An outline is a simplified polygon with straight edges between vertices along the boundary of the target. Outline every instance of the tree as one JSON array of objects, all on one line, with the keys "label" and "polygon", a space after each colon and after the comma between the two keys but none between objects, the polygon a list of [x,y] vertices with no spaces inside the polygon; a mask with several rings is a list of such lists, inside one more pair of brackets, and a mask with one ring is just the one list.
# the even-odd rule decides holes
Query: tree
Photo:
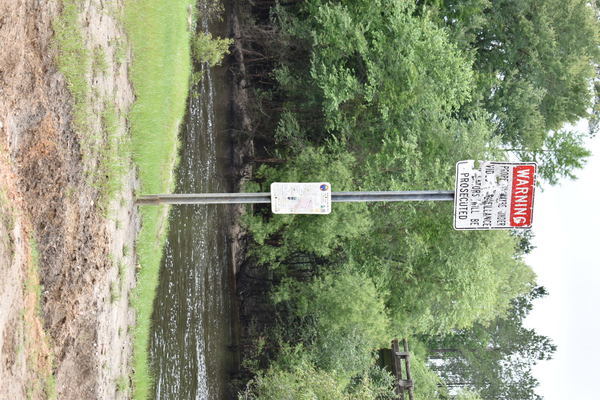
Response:
[{"label": "tree", "polygon": [[[555,183],[561,176],[572,177],[574,169],[580,168],[588,154],[577,142],[574,147],[554,142],[555,133],[568,123],[573,124],[582,118],[592,118],[591,129],[595,126],[597,88],[592,82],[598,77],[597,66],[600,60],[600,42],[597,5],[585,0],[467,0],[422,0],[422,5],[434,10],[439,22],[450,30],[453,40],[467,50],[474,50],[478,89],[473,103],[466,108],[483,106],[489,113],[497,134],[508,146],[527,148],[526,154],[520,154],[527,159],[537,158],[543,161],[541,172],[548,182]],[[548,157],[548,148],[557,155]]]},{"label": "tree", "polygon": [[228,52],[229,47],[233,44],[233,39],[213,38],[210,33],[200,32],[193,38],[192,45],[192,54],[195,60],[199,62],[207,62],[210,67],[220,64],[222,59]]},{"label": "tree", "polygon": [[300,359],[296,361],[294,365],[286,367],[276,363],[269,368],[265,373],[258,374],[248,385],[244,391],[238,395],[238,400],[312,400],[316,399],[323,400],[392,400],[396,398],[392,389],[392,377],[388,374],[379,374],[380,380],[374,380],[368,374],[360,377],[349,387],[348,380],[338,376],[336,372],[319,369],[308,361]]},{"label": "tree", "polygon": [[433,363],[448,386],[472,388],[477,390],[483,399],[529,400],[541,398],[535,392],[537,381],[532,374],[532,367],[537,361],[550,359],[557,348],[548,337],[538,334],[533,330],[523,327],[523,321],[533,307],[533,301],[548,294],[544,287],[534,287],[527,295],[516,298],[507,314],[496,319],[489,324],[476,324],[472,328],[458,331],[442,338],[429,338],[431,360],[437,360]]},{"label": "tree", "polygon": [[[307,253],[322,257],[329,256],[343,241],[354,240],[369,231],[370,225],[365,204],[346,204],[336,207],[336,212],[329,215],[267,215],[255,214],[246,216],[245,223],[253,234],[253,239],[261,246],[255,254],[259,262],[270,264],[271,268],[277,268],[296,253]],[[352,190],[352,171],[355,161],[351,153],[339,146],[333,145],[319,148],[311,146],[304,149],[287,163],[278,167],[262,166],[254,176],[260,182],[246,188],[251,191],[269,191],[270,183],[276,181],[285,182],[320,181],[325,177],[336,184],[336,191]]]},{"label": "tree", "polygon": [[[377,190],[444,189],[454,186],[454,165],[458,159],[494,159],[506,157],[508,147],[526,150],[547,164],[556,163],[547,176],[561,176],[576,168],[580,155],[572,141],[546,138],[550,128],[580,113],[581,83],[589,76],[586,62],[549,60],[571,42],[551,32],[564,22],[547,21],[551,11],[531,0],[522,5],[506,0],[436,1],[440,14],[433,13],[430,0],[416,3],[400,0],[305,0],[275,7],[265,54],[273,58],[274,69],[256,74],[273,82],[261,105],[275,134],[261,136],[280,163],[260,166],[248,191],[267,191],[271,181],[331,181],[334,191]],[[407,204],[373,204],[337,205],[330,216],[271,215],[258,206],[245,218],[254,243],[249,254],[270,273],[277,320],[284,326],[273,334],[282,347],[298,348],[317,374],[335,372],[347,381],[364,375],[372,362],[371,351],[395,336],[440,335],[456,339],[461,349],[441,358],[451,385],[479,385],[481,398],[498,390],[502,378],[526,392],[536,385],[528,373],[529,363],[511,359],[513,354],[536,358],[550,345],[517,328],[510,318],[498,319],[513,312],[511,300],[528,292],[534,284],[534,274],[520,256],[530,248],[528,239],[505,232],[457,232],[452,229],[450,204],[427,202]],[[422,363],[414,364],[428,384],[421,398],[448,398],[438,377]],[[296,381],[294,369],[278,358],[276,362],[290,393],[314,390]],[[578,103],[564,108],[547,93]],[[561,74],[566,67],[569,83],[550,81]],[[511,339],[540,346],[509,347]],[[493,325],[505,336],[497,337],[486,329]],[[542,7],[542,13],[531,16],[529,8]],[[548,35],[548,40],[536,40],[537,31]],[[559,154],[572,152],[573,160]],[[550,145],[555,152],[540,152]],[[502,366],[514,366],[514,374]],[[499,395],[510,396],[507,388]],[[520,53],[534,51],[527,58]],[[480,365],[474,355],[482,356]]]},{"label": "tree", "polygon": [[584,134],[579,132],[573,131],[562,130],[546,136],[543,147],[528,150],[524,149],[515,151],[523,161],[534,161],[538,163],[538,173],[544,180],[550,184],[557,184],[561,177],[575,179],[575,170],[583,167],[587,158],[591,155],[590,151],[584,147]]},{"label": "tree", "polygon": [[289,280],[278,287],[274,295],[275,302],[290,309],[292,314],[301,322],[289,327],[297,331],[289,336],[300,337],[310,360],[317,366],[326,370],[334,370],[348,378],[365,373],[373,362],[373,352],[387,343],[389,338],[389,321],[385,311],[383,295],[366,275],[343,270],[339,273],[329,272],[309,282],[300,282]]},{"label": "tree", "polygon": [[470,390],[463,390],[459,392],[459,394],[454,398],[457,400],[483,400],[478,393]]},{"label": "tree", "polygon": [[[307,56],[296,64],[285,58],[276,74],[285,107],[277,129],[279,138],[302,138],[288,151],[283,147],[279,158],[290,160],[285,164],[261,168],[257,174],[263,190],[273,181],[318,180],[327,175],[335,190],[381,190],[436,189],[454,186],[454,163],[458,157],[477,158],[499,154],[493,150],[497,142],[490,138],[490,126],[481,110],[458,116],[459,111],[469,100],[475,84],[470,56],[449,41],[447,34],[427,17],[415,16],[415,5],[399,0],[354,1],[348,2],[311,0],[277,12],[283,30],[305,49]],[[285,265],[298,252],[328,259],[328,264],[348,264],[369,275],[383,291],[389,289],[379,283],[403,285],[412,289],[392,288],[386,303],[397,324],[395,332],[446,332],[455,328],[464,328],[479,320],[487,320],[508,307],[509,299],[525,291],[532,280],[532,273],[522,262],[513,259],[516,243],[503,233],[456,233],[451,228],[449,206],[439,204],[346,206],[336,205],[335,212],[328,216],[249,216],[248,225],[260,249],[255,252],[259,260],[276,268]],[[308,133],[305,122],[309,116],[313,130]]]}]

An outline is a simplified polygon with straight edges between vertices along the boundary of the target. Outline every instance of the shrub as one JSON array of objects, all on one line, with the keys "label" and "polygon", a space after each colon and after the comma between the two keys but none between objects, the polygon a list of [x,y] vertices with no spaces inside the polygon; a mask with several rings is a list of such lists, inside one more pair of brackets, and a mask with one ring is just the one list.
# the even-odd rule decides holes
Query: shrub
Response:
[{"label": "shrub", "polygon": [[220,64],[223,58],[228,52],[229,46],[233,43],[233,39],[223,38],[218,38],[220,37],[213,38],[210,33],[201,32],[193,39],[192,46],[192,54],[194,59],[198,62],[207,62],[210,67]]}]

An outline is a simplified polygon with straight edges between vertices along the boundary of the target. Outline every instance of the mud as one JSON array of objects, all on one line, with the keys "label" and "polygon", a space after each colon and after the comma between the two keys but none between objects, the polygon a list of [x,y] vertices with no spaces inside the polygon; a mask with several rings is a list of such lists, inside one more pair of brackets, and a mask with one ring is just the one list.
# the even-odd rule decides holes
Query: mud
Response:
[{"label": "mud", "polygon": [[[0,268],[3,279],[0,290],[0,398],[8,393],[10,398],[45,398],[47,389],[32,387],[31,377],[44,372],[44,363],[26,362],[32,355],[53,361],[51,373],[55,382],[56,398],[63,399],[123,398],[127,396],[128,363],[131,352],[129,328],[135,320],[127,299],[135,277],[134,242],[138,220],[133,204],[134,176],[132,171],[123,178],[123,188],[110,206],[99,207],[100,189],[90,184],[89,169],[98,163],[99,153],[83,162],[82,137],[72,127],[73,100],[55,63],[56,49],[52,41],[52,21],[60,11],[57,1],[0,0],[0,174],[0,186],[8,200],[11,210],[3,212],[3,222],[0,227]],[[116,66],[101,73],[90,71],[86,79],[96,94],[91,100],[91,110],[101,111],[103,97],[111,95],[120,111],[126,111],[134,98],[127,77],[128,54],[119,63],[115,62],[116,52],[110,45],[123,34],[117,18],[99,1],[87,1],[80,12],[86,46],[91,50],[99,46],[104,49],[108,64]],[[29,256],[31,239],[38,244],[41,291],[40,305],[28,299],[27,278],[32,262]],[[21,317],[37,307],[34,318],[40,321],[40,336],[47,335],[47,346],[42,339],[28,343],[24,331],[36,324]],[[98,112],[91,114],[89,122],[92,132],[102,129]],[[119,123],[121,134],[126,134],[126,123],[123,116]],[[110,6],[119,8],[122,4],[118,2]]]}]

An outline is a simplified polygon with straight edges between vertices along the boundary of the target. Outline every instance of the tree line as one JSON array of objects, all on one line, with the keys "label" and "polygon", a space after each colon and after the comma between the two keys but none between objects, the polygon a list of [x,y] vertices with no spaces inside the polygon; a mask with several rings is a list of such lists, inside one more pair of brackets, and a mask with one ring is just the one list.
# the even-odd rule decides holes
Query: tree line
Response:
[{"label": "tree line", "polygon": [[[545,185],[574,176],[590,153],[584,146],[585,134],[568,128],[581,118],[589,118],[592,131],[597,126],[598,6],[587,1],[529,0],[349,0],[250,1],[243,31],[244,52],[255,101],[257,167],[246,191],[268,191],[271,181],[330,181],[334,191],[452,189],[457,159],[515,159],[537,161]],[[555,348],[550,339],[522,326],[534,300],[546,294],[522,258],[532,247],[531,234],[518,231],[458,232],[452,229],[452,205],[426,202],[401,204],[336,204],[330,216],[272,215],[266,207],[256,206],[244,216],[250,242],[248,257],[240,275],[247,290],[241,297],[260,297],[261,318],[246,321],[249,343],[244,364],[248,373],[238,396],[245,399],[394,399],[389,372],[376,367],[375,352],[396,337],[411,338],[416,398],[427,399],[537,399],[531,368],[537,361],[550,358]]]}]

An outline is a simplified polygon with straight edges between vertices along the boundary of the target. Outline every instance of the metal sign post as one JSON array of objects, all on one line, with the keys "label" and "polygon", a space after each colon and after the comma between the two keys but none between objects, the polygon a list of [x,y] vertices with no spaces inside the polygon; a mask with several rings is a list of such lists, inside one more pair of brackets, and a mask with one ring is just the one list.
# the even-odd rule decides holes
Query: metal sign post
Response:
[{"label": "metal sign post", "polygon": [[[261,193],[210,193],[188,194],[167,194],[143,195],[138,197],[136,203],[140,205],[181,204],[248,204],[271,203],[271,193],[267,192]],[[377,202],[420,201],[452,201],[454,198],[454,191],[370,191],[366,192],[331,192],[331,202]]]},{"label": "metal sign post", "polygon": [[331,192],[331,186],[328,182],[280,183],[271,184],[271,192],[257,193],[210,193],[188,194],[160,194],[139,196],[136,203],[140,205],[177,204],[250,204],[271,203],[273,214],[329,214],[331,210],[331,202],[388,202],[411,201],[454,201],[454,228],[458,230],[476,230],[530,228],[532,224],[533,202],[535,186],[536,163],[518,163],[464,160],[456,163],[456,186],[454,191],[376,191],[354,192]]}]

